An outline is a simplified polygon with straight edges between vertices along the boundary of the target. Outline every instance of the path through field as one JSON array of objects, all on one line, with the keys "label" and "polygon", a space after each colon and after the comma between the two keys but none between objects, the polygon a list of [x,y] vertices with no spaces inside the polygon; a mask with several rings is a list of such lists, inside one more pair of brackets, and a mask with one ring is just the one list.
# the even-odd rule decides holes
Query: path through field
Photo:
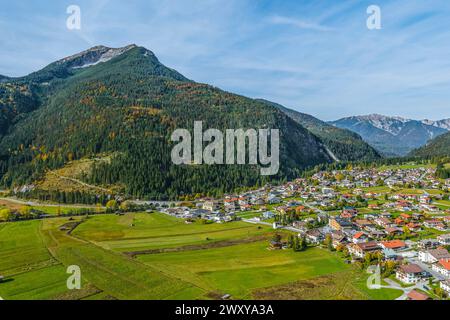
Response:
[{"label": "path through field", "polygon": [[59,207],[63,206],[69,208],[96,208],[98,207],[94,205],[82,204],[62,204],[64,205],[58,204],[50,204],[32,201],[21,200],[16,198],[10,198],[0,197],[0,201],[8,201],[6,202],[14,203],[20,205],[38,206],[49,207]]}]

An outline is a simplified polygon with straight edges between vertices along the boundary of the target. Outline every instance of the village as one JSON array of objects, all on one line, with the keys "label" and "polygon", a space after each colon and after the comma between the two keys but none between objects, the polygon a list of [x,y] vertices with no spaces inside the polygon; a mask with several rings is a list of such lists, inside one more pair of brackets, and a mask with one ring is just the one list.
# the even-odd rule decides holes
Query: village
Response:
[{"label": "village", "polygon": [[292,235],[304,240],[311,246],[318,246],[338,253],[345,261],[369,272],[375,266],[379,266],[382,287],[398,288],[404,291],[401,300],[417,300],[444,299],[450,296],[450,205],[449,197],[450,179],[444,180],[435,177],[435,168],[420,165],[372,168],[349,168],[345,170],[321,171],[307,178],[298,179],[280,186],[269,186],[235,195],[227,195],[220,199],[200,199],[196,201],[167,206],[160,211],[184,220],[187,224],[199,219],[203,223],[225,223],[236,220],[269,226],[281,233],[290,233],[289,240],[284,240],[282,236],[274,237],[270,243],[270,249],[277,250],[292,248]]}]

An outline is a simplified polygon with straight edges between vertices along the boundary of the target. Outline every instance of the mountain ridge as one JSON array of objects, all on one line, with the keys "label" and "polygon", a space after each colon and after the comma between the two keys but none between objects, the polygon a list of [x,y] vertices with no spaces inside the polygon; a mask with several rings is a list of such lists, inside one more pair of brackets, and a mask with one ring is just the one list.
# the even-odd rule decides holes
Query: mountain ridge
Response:
[{"label": "mountain ridge", "polygon": [[[418,148],[426,144],[430,140],[449,131],[446,129],[426,124],[424,120],[413,120],[400,117],[393,117],[376,114],[370,115],[346,117],[338,120],[329,122],[331,124],[338,127],[348,129],[361,135],[363,139],[379,151],[388,156],[402,156],[406,155],[414,149]],[[446,120],[442,120],[444,124]]]},{"label": "mountain ridge", "polygon": [[381,158],[381,157],[377,151],[366,143],[358,134],[346,129],[338,128],[310,115],[291,109],[277,103],[262,99],[256,99],[273,106],[279,109],[318,137],[329,149],[336,158],[343,161],[375,160]]}]

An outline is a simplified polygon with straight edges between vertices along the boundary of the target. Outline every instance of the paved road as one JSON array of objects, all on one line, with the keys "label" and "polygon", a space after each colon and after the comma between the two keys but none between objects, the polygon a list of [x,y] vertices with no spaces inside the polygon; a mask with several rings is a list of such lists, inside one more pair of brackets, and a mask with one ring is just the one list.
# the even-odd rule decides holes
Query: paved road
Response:
[{"label": "paved road", "polygon": [[446,277],[439,273],[433,270],[432,269],[429,265],[422,262],[416,258],[411,258],[407,259],[409,263],[413,263],[418,265],[423,269],[429,273],[435,278],[440,281],[445,280],[446,280]]}]

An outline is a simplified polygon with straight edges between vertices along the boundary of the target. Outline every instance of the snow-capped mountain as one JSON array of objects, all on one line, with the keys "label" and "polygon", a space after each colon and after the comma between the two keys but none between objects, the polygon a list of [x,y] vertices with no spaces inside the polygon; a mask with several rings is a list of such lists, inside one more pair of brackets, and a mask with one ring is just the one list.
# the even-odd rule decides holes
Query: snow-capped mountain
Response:
[{"label": "snow-capped mountain", "polygon": [[68,65],[74,69],[83,68],[95,65],[99,63],[106,62],[132,49],[138,47],[133,44],[124,47],[118,48],[111,48],[103,46],[97,46],[81,52],[77,54],[64,58],[56,62],[56,64],[64,64]]},{"label": "snow-capped mountain", "polygon": [[334,126],[351,130],[361,135],[364,140],[386,155],[397,156],[405,155],[413,149],[423,146],[430,140],[450,130],[450,120],[433,121],[425,120],[415,120],[398,117],[393,117],[376,114],[348,117],[331,122]]},{"label": "snow-capped mountain", "polygon": [[436,121],[425,119],[427,120],[423,120],[422,123],[436,127],[442,128],[443,129],[450,130],[450,119],[445,119]]}]

